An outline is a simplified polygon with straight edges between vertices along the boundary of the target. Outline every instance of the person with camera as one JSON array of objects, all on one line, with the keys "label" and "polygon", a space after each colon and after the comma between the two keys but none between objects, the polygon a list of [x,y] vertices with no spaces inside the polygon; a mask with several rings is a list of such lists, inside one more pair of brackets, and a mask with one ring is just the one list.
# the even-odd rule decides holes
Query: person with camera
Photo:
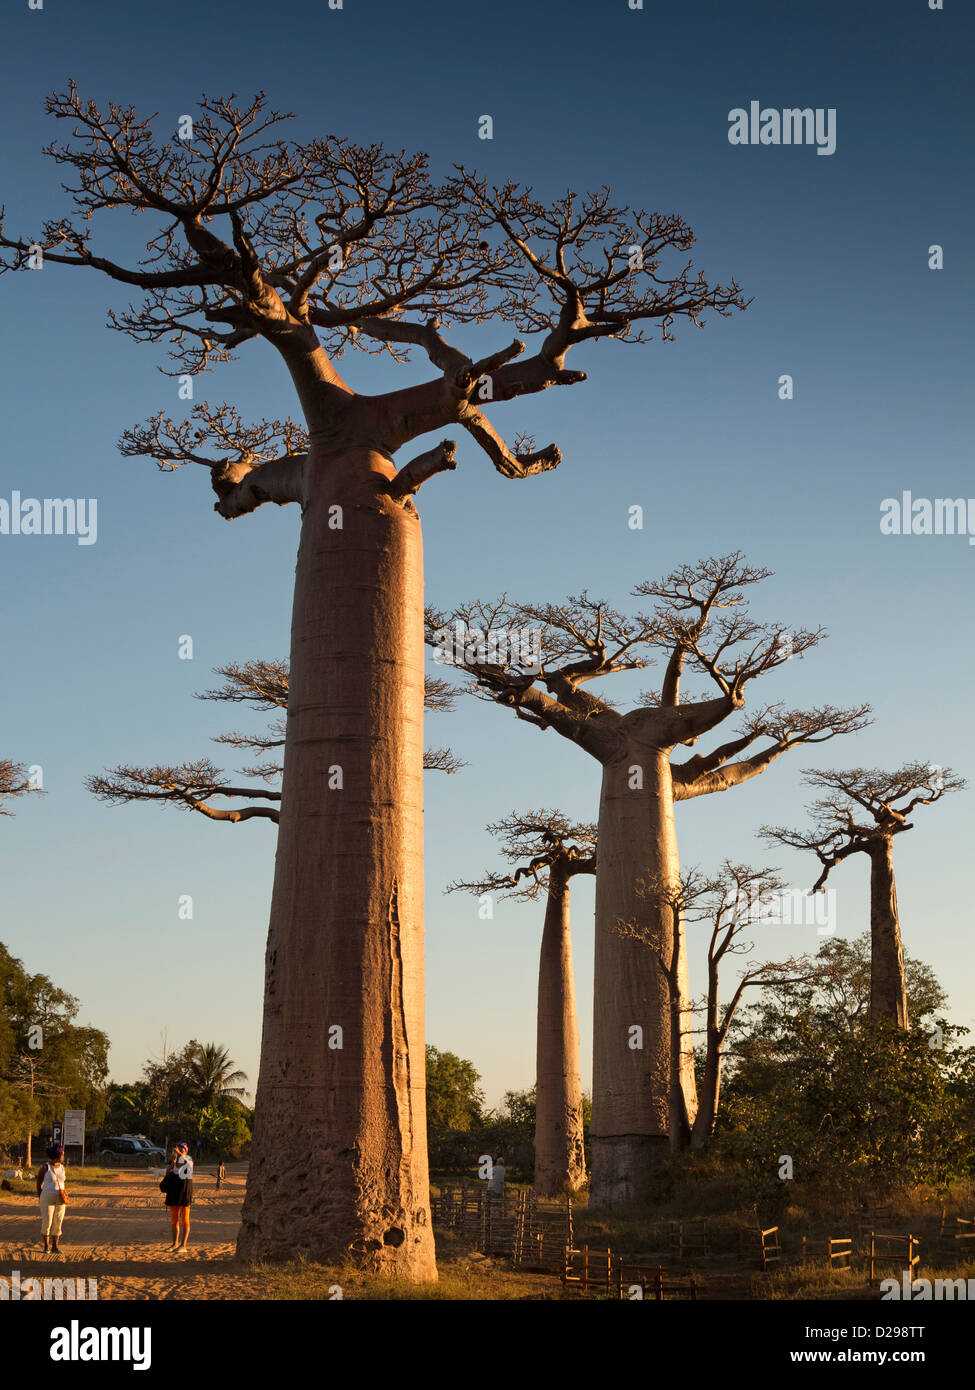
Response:
[{"label": "person with camera", "polygon": [[165,1202],[170,1214],[172,1241],[169,1251],[185,1249],[188,1243],[190,1227],[190,1210],[193,1192],[193,1164],[187,1144],[181,1142],[172,1149],[171,1160],[160,1183],[160,1190],[165,1194]]}]

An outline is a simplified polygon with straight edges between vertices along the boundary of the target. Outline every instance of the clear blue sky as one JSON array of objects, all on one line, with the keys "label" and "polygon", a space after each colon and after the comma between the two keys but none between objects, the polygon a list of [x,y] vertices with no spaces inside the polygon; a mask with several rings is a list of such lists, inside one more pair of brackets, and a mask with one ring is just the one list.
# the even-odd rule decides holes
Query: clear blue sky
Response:
[{"label": "clear blue sky", "polygon": [[[463,160],[493,178],[532,182],[542,198],[610,183],[617,201],[682,213],[698,234],[696,261],[713,280],[736,276],[755,302],[746,314],[679,331],[676,344],[577,348],[588,383],[506,406],[492,418],[509,438],[520,429],[564,448],[559,470],[522,484],[501,479],[473,444],[460,443],[458,471],[433,481],[421,496],[430,602],[499,593],[553,600],[584,587],[622,605],[635,582],[706,554],[738,548],[777,573],[758,596],[758,614],[831,631],[827,644],[769,680],[761,695],[800,704],[871,700],[878,722],[865,734],[783,760],[748,786],[678,808],[683,861],[713,867],[723,856],[779,864],[791,882],[806,887],[812,867],[797,854],[763,849],[756,827],[802,819],[801,767],[929,760],[973,776],[971,604],[975,551],[962,537],[880,536],[880,501],[907,489],[925,498],[975,495],[971,464],[972,20],[957,0],[932,13],[924,0],[786,7],[774,0],[628,10],[625,0],[498,0],[489,7],[346,0],[341,12],[304,0],[273,11],[253,0],[186,6],[16,1],[2,17],[0,195],[11,232],[27,232],[65,206],[42,145],[65,132],[43,115],[43,96],[73,76],[85,96],[161,112],[169,129],[200,95],[267,91],[274,104],[297,113],[295,136],[335,133],[431,153],[435,173]],[[219,662],[287,654],[298,511],[268,508],[230,525],[216,518],[204,470],[165,474],[115,451],[120,429],[159,409],[180,410],[160,349],[137,346],[103,325],[129,297],[97,275],[54,268],[3,280],[5,424],[0,495],[98,497],[99,541],[0,536],[4,669],[1,755],[43,765],[47,791],[0,825],[4,943],[82,999],[82,1018],[109,1030],[113,1076],[132,1080],[166,1027],[173,1046],[193,1035],[225,1042],[256,1084],[273,828],[263,822],[230,827],[151,807],[105,808],[86,795],[82,778],[108,765],[219,755],[209,737],[239,720],[193,698]],[[535,976],[541,907],[506,905],[486,928],[472,900],[442,896],[443,885],[493,863],[485,824],[512,809],[555,803],[580,820],[595,818],[599,768],[576,749],[481,703],[430,720],[429,742],[451,744],[471,765],[458,777],[427,777],[428,1040],[474,1060],[490,1100],[533,1081]],[[969,793],[922,814],[896,850],[906,949],[930,962],[951,992],[956,1020],[972,1024]],[[836,107],[837,151],[729,145],[728,112],[755,98],[767,107]],[[252,344],[196,391],[258,415],[294,412],[289,382],[270,348]],[[592,891],[575,892],[575,945],[586,1078],[591,1026]],[[856,936],[866,925],[866,866],[854,861],[835,873],[840,933]],[[427,375],[423,360],[402,370],[359,355],[345,365],[352,386],[370,392]],[[191,968],[171,970],[178,896],[195,899]],[[811,927],[759,943],[770,954],[816,947]],[[476,339],[487,352],[512,337],[501,323]],[[644,505],[645,530],[627,529],[627,508]],[[930,244],[944,245],[945,270],[928,270]],[[480,115],[494,115],[494,141],[476,138]],[[777,399],[780,374],[794,376],[795,400]],[[178,660],[179,635],[193,635],[195,660]],[[692,965],[699,986],[701,943],[692,936]],[[109,215],[104,235],[131,235]]]}]

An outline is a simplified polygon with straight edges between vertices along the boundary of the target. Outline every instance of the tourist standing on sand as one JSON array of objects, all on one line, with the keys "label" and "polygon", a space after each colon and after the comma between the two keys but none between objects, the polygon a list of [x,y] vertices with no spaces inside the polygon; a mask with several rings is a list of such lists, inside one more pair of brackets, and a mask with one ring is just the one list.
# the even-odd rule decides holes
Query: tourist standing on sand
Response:
[{"label": "tourist standing on sand", "polygon": [[48,1162],[39,1169],[36,1181],[40,1207],[41,1227],[45,1253],[60,1253],[60,1239],[63,1219],[67,1203],[65,1170],[63,1164],[64,1148],[60,1145],[53,1145],[46,1150]]},{"label": "tourist standing on sand", "polygon": [[174,1146],[169,1164],[160,1185],[160,1189],[165,1195],[165,1204],[169,1208],[172,1234],[171,1251],[185,1248],[188,1242],[190,1227],[190,1209],[193,1191],[193,1163],[189,1156],[188,1144],[183,1143]]}]

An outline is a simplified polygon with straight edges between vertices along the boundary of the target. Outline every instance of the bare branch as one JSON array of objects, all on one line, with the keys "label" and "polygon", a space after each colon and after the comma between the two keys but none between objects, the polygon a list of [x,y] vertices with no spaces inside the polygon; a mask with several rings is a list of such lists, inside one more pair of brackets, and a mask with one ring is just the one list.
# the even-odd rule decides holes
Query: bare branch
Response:
[{"label": "bare branch", "polygon": [[280,820],[277,808],[251,806],[226,810],[212,807],[212,798],[280,801],[281,793],[262,788],[246,787],[229,784],[211,762],[204,759],[195,763],[144,768],[122,765],[110,770],[107,774],[86,778],[86,788],[98,799],[110,805],[126,804],[136,801],[158,801],[198,812],[212,819],[234,823],[254,818]]},{"label": "bare branch", "polygon": [[7,759],[0,759],[0,815],[12,815],[13,813],[5,808],[3,804],[5,798],[11,798],[23,795],[40,794],[40,789],[30,785],[26,766]]},{"label": "bare branch", "polygon": [[388,491],[391,496],[400,498],[415,494],[425,481],[441,472],[455,470],[457,466],[455,455],[456,445],[453,440],[443,440],[440,444],[418,456],[400,470],[390,482]]},{"label": "bare branch", "polygon": [[550,875],[555,874],[565,883],[578,874],[595,874],[597,837],[596,824],[571,822],[559,810],[542,808],[521,813],[512,812],[486,829],[499,840],[499,852],[504,860],[517,865],[512,874],[487,873],[480,879],[472,881],[456,881],[447,886],[446,892],[465,891],[479,897],[486,893],[495,893],[503,897],[532,900],[548,887]]},{"label": "bare branch", "polygon": [[[570,190],[546,206],[527,188],[508,182],[496,188],[463,167],[442,182],[432,181],[426,158],[329,136],[300,142],[283,138],[290,115],[270,109],[262,93],[243,104],[234,97],[202,97],[190,140],[181,131],[159,133],[156,118],[115,103],[103,108],[82,99],[73,84],[48,99],[48,113],[70,125],[70,138],[46,151],[65,174],[72,215],[47,221],[31,239],[0,232],[0,270],[26,270],[37,246],[54,266],[82,266],[145,292],[142,301],[110,314],[110,325],[139,341],[168,344],[174,369],[196,373],[230,359],[238,348],[261,336],[286,359],[314,439],[379,446],[389,454],[425,432],[462,424],[507,477],[527,477],[556,466],[560,452],[508,447],[484,417],[494,403],[586,379],[564,365],[570,347],[602,338],[647,342],[646,324],[668,341],[679,319],[701,326],[710,314],[726,315],[747,305],[736,282],[710,284],[691,264],[692,232],[678,216],[614,206],[606,189],[580,196]],[[440,376],[414,387],[371,398],[355,395],[334,365],[349,348],[406,361],[415,347],[424,351]],[[104,255],[92,236],[107,213],[138,213],[147,230],[145,250],[126,265]],[[533,354],[519,338],[471,358],[448,342],[445,329],[497,320],[542,340]],[[238,515],[264,500],[290,500],[268,474],[221,507],[223,515]]]},{"label": "bare branch", "polygon": [[894,836],[914,827],[907,817],[920,805],[934,804],[946,794],[966,788],[966,781],[948,767],[912,762],[893,772],[877,769],[805,770],[804,781],[809,785],[826,790],[828,794],[811,805],[812,827],[804,831],[778,826],[764,826],[759,833],[768,840],[815,853],[823,868],[812,891],[823,889],[833,868],[857,852],[872,854],[890,842]]},{"label": "bare branch", "polygon": [[461,759],[448,748],[430,748],[423,751],[423,770],[441,771],[452,775],[464,767],[469,765],[465,760]]},{"label": "bare branch", "polygon": [[[809,743],[819,743],[838,736],[862,730],[871,722],[869,705],[860,705],[844,709],[829,705],[807,710],[784,710],[778,706],[769,707],[752,718],[739,739],[723,745],[708,757],[695,757],[673,768],[675,799],[681,800],[729,789],[761,773],[776,759],[791,748]],[[749,758],[730,763],[726,760],[761,736],[771,737],[772,743]]]}]

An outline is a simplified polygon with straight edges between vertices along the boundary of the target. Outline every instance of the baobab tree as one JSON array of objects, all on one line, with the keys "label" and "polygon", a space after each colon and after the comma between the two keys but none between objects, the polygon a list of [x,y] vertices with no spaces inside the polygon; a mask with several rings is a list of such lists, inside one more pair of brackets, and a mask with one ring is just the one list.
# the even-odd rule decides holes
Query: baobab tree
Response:
[{"label": "baobab tree", "polygon": [[[423,1280],[437,1277],[429,1215],[424,1099],[422,892],[422,555],[416,491],[432,477],[456,468],[455,441],[447,437],[400,466],[393,456],[420,437],[459,425],[507,479],[525,479],[556,467],[560,450],[507,444],[488,416],[500,403],[586,379],[565,365],[571,347],[604,338],[644,343],[647,325],[669,339],[677,325],[745,307],[738,284],[710,284],[686,257],[694,237],[680,216],[616,207],[608,190],[540,202],[530,188],[507,182],[496,188],[463,166],[435,182],[425,158],[329,135],[299,143],[283,138],[283,116],[258,95],[247,105],[205,96],[193,121],[173,111],[165,139],[131,107],[84,102],[74,86],[47,99],[49,114],[71,123],[71,139],[47,150],[67,175],[73,214],[50,219],[30,238],[0,233],[5,268],[82,268],[143,292],[140,302],[110,313],[110,324],[140,342],[169,342],[172,372],[188,379],[259,339],[274,349],[291,378],[304,421],[245,422],[229,405],[199,406],[191,424],[162,410],[124,435],[123,452],[153,458],[164,470],[193,463],[208,470],[219,516],[239,519],[268,502],[301,506],[301,528],[294,598],[284,784],[266,960],[264,1025],[252,1152],[238,1250],[245,1258],[358,1257],[366,1267]],[[339,373],[338,361],[350,347],[403,363],[419,348],[432,364],[428,379],[369,395]],[[445,336],[454,328],[495,322],[541,339],[534,353],[516,338],[470,356]],[[125,259],[132,239],[94,242],[93,226],[112,210],[141,216],[146,254]],[[284,1182],[297,1133],[316,1154],[315,1167]],[[329,787],[340,766],[344,790]],[[339,1027],[344,1046],[328,1048]]]},{"label": "baobab tree", "polygon": [[[173,765],[138,766],[122,764],[85,780],[88,790],[98,799],[110,805],[151,802],[193,810],[212,820],[235,825],[255,818],[280,823],[281,790],[273,785],[284,771],[280,753],[273,752],[285,744],[285,719],[279,715],[264,733],[236,731],[217,736],[214,741],[260,753],[266,760],[240,771],[265,783],[242,786],[207,759]],[[223,686],[198,694],[198,699],[245,703],[258,710],[287,709],[290,680],[287,661],[257,661],[218,667],[214,673],[224,677]],[[424,700],[425,709],[449,710],[456,694],[444,680],[426,676]],[[454,773],[466,764],[448,748],[424,749],[423,768]],[[244,805],[227,807],[214,805],[215,800],[241,801]],[[269,801],[273,805],[256,805],[252,803]]]},{"label": "baobab tree", "polygon": [[765,826],[761,833],[771,841],[815,853],[823,868],[812,890],[823,890],[833,868],[854,854],[864,852],[870,860],[870,931],[871,939],[870,1016],[873,1021],[886,1020],[903,1029],[909,1025],[905,968],[893,864],[893,837],[914,827],[908,818],[918,806],[934,804],[948,793],[963,789],[967,783],[949,768],[915,762],[891,772],[876,769],[810,770],[803,775],[807,784],[827,792],[810,807],[814,825],[807,831]]},{"label": "baobab tree", "polygon": [[546,905],[539,961],[536,1038],[536,1066],[535,1193],[547,1197],[577,1191],[585,1181],[583,1105],[570,921],[570,881],[575,875],[596,873],[596,825],[574,824],[559,811],[544,809],[512,814],[486,828],[499,838],[502,858],[518,866],[510,874],[488,873],[478,881],[454,881],[446,891],[464,890],[481,897],[487,894],[532,901],[544,892]]},{"label": "baobab tree", "polygon": [[[674,946],[670,960],[662,959],[646,929],[624,921],[618,924],[618,933],[653,949],[659,966],[668,981],[675,1021],[680,998],[678,956],[681,933],[678,922],[707,922],[711,928],[707,956],[707,988],[703,1003],[705,1015],[705,1044],[702,1082],[697,1094],[697,1111],[692,1124],[688,1118],[689,1144],[696,1151],[709,1146],[717,1120],[722,1069],[728,1036],[746,990],[754,987],[781,989],[816,977],[816,967],[808,956],[791,956],[784,960],[751,963],[741,972],[730,999],[721,1005],[719,972],[727,955],[748,955],[755,947],[743,934],[758,923],[780,920],[785,885],[770,868],[757,869],[725,859],[717,876],[708,879],[694,867],[682,872],[678,885],[659,881],[646,883],[643,894],[657,899],[658,908],[669,911],[675,923],[672,934]],[[679,1070],[672,1060],[672,1091],[679,1094]],[[672,1028],[674,1056],[679,1042],[680,1028],[676,1020]]]},{"label": "baobab tree", "polygon": [[[747,613],[746,590],[770,576],[737,553],[680,567],[660,580],[642,582],[633,592],[654,600],[653,611],[629,617],[584,593],[563,604],[467,603],[447,612],[427,611],[427,637],[441,661],[461,665],[472,674],[471,692],[507,707],[537,728],[555,730],[602,765],[596,905],[591,1204],[610,1207],[646,1197],[652,1161],[687,1143],[696,1108],[691,1039],[681,1043],[682,1104],[671,1096],[671,1028],[674,1015],[667,982],[647,952],[615,930],[619,921],[636,923],[669,961],[680,926],[659,896],[640,896],[639,885],[650,878],[677,888],[680,878],[673,803],[741,785],[795,746],[823,741],[865,727],[869,706],[786,709],[779,703],[756,708],[731,739],[679,763],[672,760],[678,746],[690,746],[743,708],[750,683],[817,646],[825,633],[754,621]],[[661,691],[645,692],[627,713],[582,686],[604,677],[643,668],[657,652],[665,663]],[[686,668],[710,680],[712,690],[691,698],[680,687]],[[687,1019],[686,949],[679,950],[680,991],[676,1015]]]}]

